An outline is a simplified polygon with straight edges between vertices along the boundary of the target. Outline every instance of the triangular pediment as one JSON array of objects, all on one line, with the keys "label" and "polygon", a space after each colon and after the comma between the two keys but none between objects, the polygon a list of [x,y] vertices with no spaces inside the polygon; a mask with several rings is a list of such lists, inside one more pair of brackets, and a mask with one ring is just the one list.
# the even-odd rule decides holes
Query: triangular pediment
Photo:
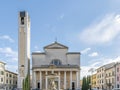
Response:
[{"label": "triangular pediment", "polygon": [[68,49],[68,47],[61,44],[57,42],[55,42],[51,44],[44,47],[44,49]]}]

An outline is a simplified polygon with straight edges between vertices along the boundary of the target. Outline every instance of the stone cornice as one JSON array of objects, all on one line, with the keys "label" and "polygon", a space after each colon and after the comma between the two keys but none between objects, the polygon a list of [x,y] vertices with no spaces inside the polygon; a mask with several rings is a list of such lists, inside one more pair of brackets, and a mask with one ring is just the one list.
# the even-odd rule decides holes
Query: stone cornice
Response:
[{"label": "stone cornice", "polygon": [[39,54],[43,55],[41,54],[45,55],[45,52],[33,52],[32,55],[41,55]]},{"label": "stone cornice", "polygon": [[82,54],[79,52],[67,52],[69,53],[65,53],[68,54]]}]

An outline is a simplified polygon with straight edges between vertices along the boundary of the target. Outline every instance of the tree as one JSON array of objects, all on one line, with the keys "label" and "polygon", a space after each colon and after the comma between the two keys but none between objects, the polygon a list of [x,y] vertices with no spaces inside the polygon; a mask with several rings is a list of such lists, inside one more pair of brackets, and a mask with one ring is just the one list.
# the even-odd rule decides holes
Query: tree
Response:
[{"label": "tree", "polygon": [[24,90],[30,90],[30,86],[29,75],[27,75],[25,79],[24,81],[23,79],[23,87],[22,85],[23,89]]},{"label": "tree", "polygon": [[86,88],[87,86],[87,90],[89,89],[89,76],[87,76],[87,81],[86,84],[87,82]]},{"label": "tree", "polygon": [[91,77],[89,76],[85,77],[83,77],[82,88],[82,90],[86,90],[90,89],[91,90],[91,85],[90,87],[91,81]]},{"label": "tree", "polygon": [[23,85],[23,90],[25,90],[24,80],[23,78],[22,87]]},{"label": "tree", "polygon": [[87,81],[88,89],[92,90],[91,89],[91,84],[92,86],[91,77],[89,76],[87,76]]},{"label": "tree", "polygon": [[83,77],[82,88],[82,90],[87,90],[86,83],[87,85],[86,81],[86,77]]},{"label": "tree", "polygon": [[30,60],[28,60],[28,72],[26,78],[24,79],[22,83],[23,83],[23,87],[22,85],[23,90],[30,90]]}]

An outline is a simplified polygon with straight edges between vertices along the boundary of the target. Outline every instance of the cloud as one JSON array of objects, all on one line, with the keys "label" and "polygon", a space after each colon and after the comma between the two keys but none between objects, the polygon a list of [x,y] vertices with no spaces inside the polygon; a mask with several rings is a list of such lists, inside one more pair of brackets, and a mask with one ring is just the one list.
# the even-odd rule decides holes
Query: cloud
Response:
[{"label": "cloud", "polygon": [[87,48],[81,51],[82,54],[87,54],[89,50],[90,52],[91,48]]},{"label": "cloud", "polygon": [[14,62],[18,60],[18,53],[15,51],[11,49],[13,48],[7,47],[3,47],[5,48],[0,48],[0,53],[2,56],[3,57],[0,57],[1,58],[5,57],[3,58],[7,59],[7,61],[12,62]]},{"label": "cloud", "polygon": [[58,22],[59,21],[62,20],[65,16],[65,14],[63,13],[61,14],[57,17]]},{"label": "cloud", "polygon": [[[84,76],[91,75],[91,72],[88,71],[91,69],[96,70],[94,69],[98,68],[98,66],[99,62],[96,62],[90,65],[85,66],[81,66],[81,80]],[[95,73],[95,72],[94,71],[94,73]]]},{"label": "cloud", "polygon": [[116,62],[120,62],[120,56],[113,58],[105,58],[101,60],[101,65],[104,65],[110,63]]},{"label": "cloud", "polygon": [[63,14],[61,14],[60,17],[60,19],[63,19],[65,15]]},{"label": "cloud", "polygon": [[13,48],[7,47],[3,48],[0,48],[0,53],[7,54],[9,54],[9,56],[13,55],[16,56],[17,54],[17,52],[13,50],[11,49]]},{"label": "cloud", "polygon": [[0,39],[3,40],[7,40],[12,43],[15,41],[11,38],[11,37],[7,35],[2,35],[4,36],[0,36]]},{"label": "cloud", "polygon": [[13,71],[11,72],[17,73],[18,71],[18,66],[16,65],[7,65],[5,66],[6,70]]},{"label": "cloud", "polygon": [[37,53],[41,53],[41,51],[37,50],[39,51],[34,51]]},{"label": "cloud", "polygon": [[[96,60],[93,64],[93,62],[90,64],[86,66],[81,66],[81,80],[84,76],[91,75],[91,72],[89,72],[90,69],[94,69],[95,70],[100,67],[107,64],[115,62],[120,62],[120,56],[113,58],[102,58],[101,60],[97,61]],[[96,71],[93,72],[96,73]]]},{"label": "cloud", "polygon": [[37,45],[35,46],[34,47],[35,52],[39,52],[37,53],[41,52],[39,49],[39,47]]},{"label": "cloud", "polygon": [[112,11],[118,10],[119,4],[120,6],[120,0],[109,0],[109,6],[111,10],[114,10]]},{"label": "cloud", "polygon": [[91,57],[95,57],[98,56],[98,53],[96,52],[94,52],[88,55]]},{"label": "cloud", "polygon": [[116,37],[120,35],[120,15],[118,14],[119,15],[114,14],[110,14],[108,15],[107,15],[99,21],[93,23],[81,32],[80,35],[79,34],[81,40],[86,43],[93,44],[100,44],[107,43],[113,41]]},{"label": "cloud", "polygon": [[17,65],[18,61],[18,54],[16,50],[15,52],[12,48],[8,47],[3,47],[5,48],[0,48],[0,60],[3,60],[1,61],[6,63],[6,69],[11,71],[16,72],[16,71],[18,68],[18,63]]},{"label": "cloud", "polygon": [[35,48],[33,49],[38,50],[39,49],[37,45],[33,47]]}]

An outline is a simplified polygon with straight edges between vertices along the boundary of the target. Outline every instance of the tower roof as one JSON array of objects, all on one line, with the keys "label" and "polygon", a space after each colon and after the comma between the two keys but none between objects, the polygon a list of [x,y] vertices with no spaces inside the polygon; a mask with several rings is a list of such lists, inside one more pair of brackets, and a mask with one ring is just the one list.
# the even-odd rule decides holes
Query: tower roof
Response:
[{"label": "tower roof", "polygon": [[68,47],[57,42],[55,42],[53,43],[48,45],[43,48],[45,49],[68,49]]}]

